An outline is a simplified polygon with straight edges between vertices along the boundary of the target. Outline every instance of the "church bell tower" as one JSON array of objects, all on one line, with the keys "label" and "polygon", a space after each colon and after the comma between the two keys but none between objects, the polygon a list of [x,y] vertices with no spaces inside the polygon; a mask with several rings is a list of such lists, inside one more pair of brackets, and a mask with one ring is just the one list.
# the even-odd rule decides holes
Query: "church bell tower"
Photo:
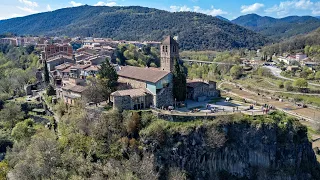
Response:
[{"label": "church bell tower", "polygon": [[161,65],[161,70],[173,72],[174,66],[175,60],[179,60],[179,44],[170,36],[169,36],[165,38],[165,40],[161,43],[160,47]]}]

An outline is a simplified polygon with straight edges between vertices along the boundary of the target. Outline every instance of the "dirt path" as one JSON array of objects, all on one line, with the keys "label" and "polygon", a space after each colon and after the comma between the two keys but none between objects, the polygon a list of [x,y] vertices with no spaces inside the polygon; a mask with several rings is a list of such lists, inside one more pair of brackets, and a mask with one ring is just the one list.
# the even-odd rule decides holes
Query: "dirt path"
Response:
[{"label": "dirt path", "polygon": [[230,91],[226,93],[231,93],[238,96],[239,97],[256,101],[257,103],[264,104],[269,104],[276,107],[276,108],[285,112],[289,114],[297,117],[301,119],[303,118],[304,119],[311,122],[313,124],[319,124],[320,122],[320,111],[316,109],[299,107],[290,102],[281,102],[267,97],[262,95],[258,95],[258,94],[252,91],[242,88],[242,90],[241,90],[233,84],[225,82],[219,85],[220,89],[222,85],[223,84],[227,84],[228,87]]}]

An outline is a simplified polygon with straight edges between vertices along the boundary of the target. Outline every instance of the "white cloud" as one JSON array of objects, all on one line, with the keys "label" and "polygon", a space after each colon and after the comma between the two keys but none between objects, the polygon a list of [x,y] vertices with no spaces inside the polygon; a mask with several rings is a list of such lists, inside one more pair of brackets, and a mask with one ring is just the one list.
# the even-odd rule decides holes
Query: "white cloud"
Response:
[{"label": "white cloud", "polygon": [[187,11],[191,11],[193,10],[185,5],[183,6],[170,6],[170,10],[174,12],[181,12],[179,11],[183,12]]},{"label": "white cloud", "polygon": [[220,9],[215,9],[212,5],[210,9],[203,9],[198,6],[194,6],[193,8],[188,7],[185,5],[183,6],[170,6],[170,11],[174,12],[189,11],[201,13],[213,16],[221,15],[225,14],[229,14],[228,13]]},{"label": "white cloud", "polygon": [[23,7],[17,6],[17,8],[28,13],[34,14],[32,13],[37,13],[39,12],[31,8],[25,7]]},{"label": "white cloud", "polygon": [[179,8],[181,9],[179,11],[187,12],[188,11],[192,11],[192,9],[188,7],[185,5]]},{"label": "white cloud", "polygon": [[1,16],[0,19],[1,20],[9,19],[12,18],[24,16],[21,14],[11,14],[7,16]]},{"label": "white cloud", "polygon": [[50,5],[48,3],[47,7],[47,11],[52,11],[52,9]]},{"label": "white cloud", "polygon": [[31,7],[38,7],[38,6],[37,2],[34,2],[26,0],[19,0],[19,2]]},{"label": "white cloud", "polygon": [[72,1],[68,4],[70,4],[74,7],[81,6],[82,4],[83,3],[78,3],[74,1]]},{"label": "white cloud", "polygon": [[112,1],[106,2],[100,1],[93,6],[115,6],[118,4],[116,2]]},{"label": "white cloud", "polygon": [[264,4],[259,3],[255,3],[251,5],[245,5],[241,6],[241,13],[250,13],[255,12],[261,8],[264,7]]},{"label": "white cloud", "polygon": [[275,13],[279,16],[285,16],[287,15],[294,10],[306,10],[311,11],[313,15],[315,15],[320,14],[320,2],[314,2],[310,0],[294,0],[290,1],[283,1],[278,4],[280,5],[275,5],[272,7],[265,10],[265,12],[271,14]]}]

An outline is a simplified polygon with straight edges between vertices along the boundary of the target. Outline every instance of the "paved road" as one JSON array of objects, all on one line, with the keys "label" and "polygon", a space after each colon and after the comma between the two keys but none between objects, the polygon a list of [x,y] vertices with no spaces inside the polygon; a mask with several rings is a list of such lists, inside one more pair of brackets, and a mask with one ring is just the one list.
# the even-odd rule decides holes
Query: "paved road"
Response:
[{"label": "paved road", "polygon": [[[276,67],[270,66],[264,66],[265,68],[270,69],[270,70],[274,76],[278,77],[279,78],[287,80],[294,81],[294,79],[292,79],[285,77],[281,75],[282,70]],[[311,85],[315,86],[320,87],[320,84],[310,83],[309,81],[309,85]]]}]

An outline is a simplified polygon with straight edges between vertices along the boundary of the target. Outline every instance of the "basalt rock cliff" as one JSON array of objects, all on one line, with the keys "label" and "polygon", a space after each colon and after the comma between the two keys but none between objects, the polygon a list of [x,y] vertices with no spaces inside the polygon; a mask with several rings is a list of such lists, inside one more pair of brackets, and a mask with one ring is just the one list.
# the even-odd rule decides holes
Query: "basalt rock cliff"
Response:
[{"label": "basalt rock cliff", "polygon": [[[212,125],[205,125],[199,126],[183,131],[178,131],[171,133],[166,132],[164,137],[156,139],[151,136],[142,139],[147,148],[145,150],[145,156],[153,155],[155,168],[160,172],[160,179],[168,179],[168,171],[173,168],[177,168],[186,173],[189,180],[190,179],[259,179],[263,180],[268,179],[280,180],[319,179],[319,166],[307,135],[307,129],[298,122],[294,121],[275,123],[263,123],[256,121],[251,122],[247,121],[235,122],[231,122],[225,123],[219,123]],[[153,133],[157,133],[154,129]]]}]

